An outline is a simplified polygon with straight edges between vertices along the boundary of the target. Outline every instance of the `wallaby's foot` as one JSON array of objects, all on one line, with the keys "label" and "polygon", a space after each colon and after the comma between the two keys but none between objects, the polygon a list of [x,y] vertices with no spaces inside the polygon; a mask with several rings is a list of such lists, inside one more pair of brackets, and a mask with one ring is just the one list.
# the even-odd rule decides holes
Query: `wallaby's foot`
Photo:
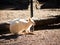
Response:
[{"label": "wallaby's foot", "polygon": [[18,35],[34,35],[34,33],[32,32],[19,32]]},{"label": "wallaby's foot", "polygon": [[26,33],[18,33],[18,35],[24,35]]},{"label": "wallaby's foot", "polygon": [[34,33],[32,32],[28,32],[30,33],[24,33],[27,35],[34,35]]}]

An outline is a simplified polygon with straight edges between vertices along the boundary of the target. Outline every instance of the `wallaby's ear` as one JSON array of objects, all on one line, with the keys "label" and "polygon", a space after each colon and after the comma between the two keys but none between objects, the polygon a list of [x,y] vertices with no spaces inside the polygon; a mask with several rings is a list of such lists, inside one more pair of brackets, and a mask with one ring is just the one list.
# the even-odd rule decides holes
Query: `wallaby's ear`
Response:
[{"label": "wallaby's ear", "polygon": [[31,19],[29,16],[28,18],[29,22]]},{"label": "wallaby's ear", "polygon": [[29,21],[31,21],[31,18],[29,18]]},{"label": "wallaby's ear", "polygon": [[30,18],[27,20],[30,21]]}]

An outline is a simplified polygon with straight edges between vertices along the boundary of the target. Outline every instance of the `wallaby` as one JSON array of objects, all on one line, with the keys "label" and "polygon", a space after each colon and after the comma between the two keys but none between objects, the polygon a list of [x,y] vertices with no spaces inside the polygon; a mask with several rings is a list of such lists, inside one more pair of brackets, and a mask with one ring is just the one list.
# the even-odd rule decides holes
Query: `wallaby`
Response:
[{"label": "wallaby", "polygon": [[35,23],[30,17],[27,22],[22,21],[18,20],[20,21],[15,21],[11,23],[10,24],[10,32],[16,34],[22,34],[24,30],[26,33],[32,32],[30,31],[30,27],[31,29],[32,25],[35,25]]},{"label": "wallaby", "polygon": [[39,4],[38,0],[35,0],[35,5],[36,9],[39,9],[40,7],[40,2]]}]

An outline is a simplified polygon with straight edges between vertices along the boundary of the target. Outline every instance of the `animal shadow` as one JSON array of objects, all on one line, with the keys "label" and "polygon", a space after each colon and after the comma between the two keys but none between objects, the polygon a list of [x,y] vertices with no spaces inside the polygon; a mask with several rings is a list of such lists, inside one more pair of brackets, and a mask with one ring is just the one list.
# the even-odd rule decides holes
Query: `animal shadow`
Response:
[{"label": "animal shadow", "polygon": [[20,35],[12,35],[6,36],[2,35],[1,37],[0,35],[0,39],[10,40],[11,39],[15,39]]},{"label": "animal shadow", "polygon": [[60,29],[60,15],[55,15],[57,16],[49,16],[54,18],[44,19],[35,21],[36,23],[35,27],[34,25],[35,30],[39,30],[48,29]]}]

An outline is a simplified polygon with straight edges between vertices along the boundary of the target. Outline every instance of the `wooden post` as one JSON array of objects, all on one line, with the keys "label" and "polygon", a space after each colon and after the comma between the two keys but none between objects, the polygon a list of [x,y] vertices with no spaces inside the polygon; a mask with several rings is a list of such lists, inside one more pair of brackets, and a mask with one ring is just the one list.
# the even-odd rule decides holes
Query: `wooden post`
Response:
[{"label": "wooden post", "polygon": [[31,0],[31,1],[30,5],[31,3],[30,7],[31,15],[31,19],[33,16],[33,0]]},{"label": "wooden post", "polygon": [[[30,8],[31,16],[30,16],[32,19],[33,15],[33,0],[29,0],[31,1],[30,4]],[[33,33],[34,30],[34,26],[31,27]]]}]

